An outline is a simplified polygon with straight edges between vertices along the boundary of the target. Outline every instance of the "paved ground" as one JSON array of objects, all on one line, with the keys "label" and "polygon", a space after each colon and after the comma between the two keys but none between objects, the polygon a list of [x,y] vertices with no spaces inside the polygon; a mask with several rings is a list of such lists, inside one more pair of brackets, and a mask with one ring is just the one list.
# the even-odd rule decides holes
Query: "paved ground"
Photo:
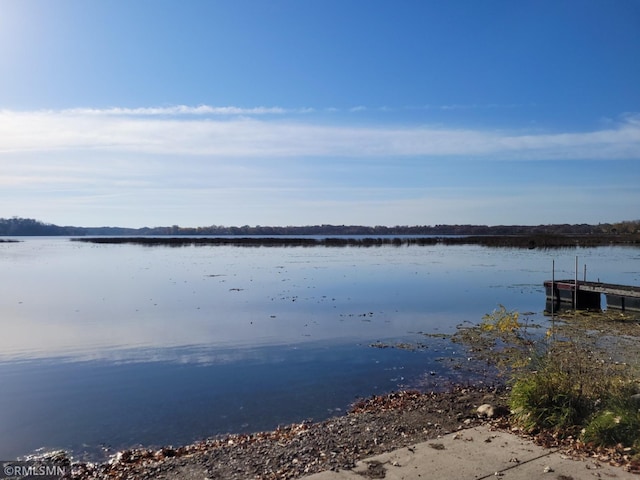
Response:
[{"label": "paved ground", "polygon": [[401,449],[364,460],[358,463],[354,470],[337,472],[329,471],[307,476],[304,480],[358,480],[380,478],[391,480],[417,480],[432,479],[477,480],[493,478],[500,478],[506,480],[524,480],[539,479],[558,480],[627,479],[640,480],[640,476],[627,472],[621,468],[598,463],[593,460],[582,461],[569,459],[554,450],[545,449],[515,435],[498,431],[491,431],[484,425],[448,435],[436,440],[424,442],[413,447]]}]

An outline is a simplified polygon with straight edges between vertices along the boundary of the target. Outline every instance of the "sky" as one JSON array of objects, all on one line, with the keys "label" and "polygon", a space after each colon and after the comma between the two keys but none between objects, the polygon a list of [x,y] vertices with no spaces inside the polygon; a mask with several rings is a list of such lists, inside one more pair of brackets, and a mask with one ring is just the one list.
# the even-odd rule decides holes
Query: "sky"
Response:
[{"label": "sky", "polygon": [[603,223],[640,219],[640,0],[451,0],[0,0],[0,217],[26,217],[60,225],[103,226],[315,225],[332,224],[382,225]]}]

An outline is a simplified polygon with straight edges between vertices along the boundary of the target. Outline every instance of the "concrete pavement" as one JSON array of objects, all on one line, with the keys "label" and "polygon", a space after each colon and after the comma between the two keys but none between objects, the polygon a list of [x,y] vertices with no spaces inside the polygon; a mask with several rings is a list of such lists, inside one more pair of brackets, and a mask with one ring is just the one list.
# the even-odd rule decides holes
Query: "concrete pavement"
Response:
[{"label": "concrete pavement", "polygon": [[583,461],[569,459],[556,451],[544,448],[508,432],[492,431],[485,425],[447,435],[440,438],[359,461],[355,469],[336,472],[329,471],[307,476],[304,480],[358,480],[378,478],[389,480],[415,480],[436,479],[459,480],[479,480],[493,478],[512,480],[546,479],[551,480],[591,480],[599,478],[622,480],[640,480],[640,476],[627,472],[621,468],[599,463],[591,459]]}]

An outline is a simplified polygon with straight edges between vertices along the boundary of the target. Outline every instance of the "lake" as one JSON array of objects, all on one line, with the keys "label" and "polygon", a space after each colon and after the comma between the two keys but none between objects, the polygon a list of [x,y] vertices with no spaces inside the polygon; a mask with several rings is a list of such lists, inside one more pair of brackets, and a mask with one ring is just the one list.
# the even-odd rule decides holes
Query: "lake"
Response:
[{"label": "lake", "polygon": [[[588,280],[640,285],[640,249],[621,247],[536,250],[474,246],[282,247],[188,246],[178,248],[124,244],[108,245],[74,242],[67,238],[33,237],[14,243],[0,243],[0,321],[2,325],[0,344],[0,458],[11,459],[44,449],[66,449],[77,459],[100,460],[120,449],[138,446],[180,445],[223,433],[257,431],[308,419],[318,421],[344,412],[355,399],[405,388],[442,389],[450,382],[482,381],[451,367],[450,359],[468,359],[462,348],[435,334],[453,333],[459,324],[474,323],[501,304],[524,313],[534,322],[546,324],[543,281],[551,278],[552,259],[556,266],[556,278],[574,278],[575,256],[579,255],[580,279],[586,262]],[[423,345],[420,349],[373,348],[402,342]]]}]

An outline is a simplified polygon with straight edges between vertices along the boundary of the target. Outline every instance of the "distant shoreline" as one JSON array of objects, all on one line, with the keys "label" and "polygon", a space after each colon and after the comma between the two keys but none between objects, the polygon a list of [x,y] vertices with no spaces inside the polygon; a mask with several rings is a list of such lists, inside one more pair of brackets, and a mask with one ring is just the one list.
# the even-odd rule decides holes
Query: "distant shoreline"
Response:
[{"label": "distant shoreline", "polygon": [[182,227],[178,225],[135,228],[111,226],[94,227],[60,226],[26,218],[14,217],[9,219],[0,218],[0,236],[175,236],[261,236],[265,237],[296,236],[347,236],[375,237],[392,235],[401,236],[540,236],[587,236],[606,237],[607,243],[618,237],[626,237],[621,243],[628,243],[629,238],[640,241],[640,220],[603,223],[595,225],[581,224],[509,225],[473,225],[465,224],[375,226],[353,225],[333,225],[329,224],[293,226],[226,226],[216,225],[193,227]]}]

